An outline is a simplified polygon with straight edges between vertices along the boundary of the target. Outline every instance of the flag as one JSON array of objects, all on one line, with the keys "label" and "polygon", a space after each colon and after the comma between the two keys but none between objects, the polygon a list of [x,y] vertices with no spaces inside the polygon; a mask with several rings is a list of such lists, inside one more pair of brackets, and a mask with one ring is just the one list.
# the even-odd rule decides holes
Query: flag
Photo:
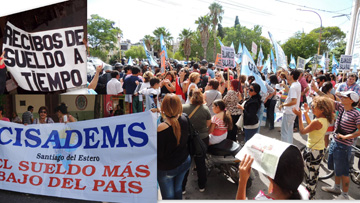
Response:
[{"label": "flag", "polygon": [[133,65],[133,61],[131,57],[131,55],[128,60],[128,65],[132,65],[131,66]]},{"label": "flag", "polygon": [[338,73],[337,68],[339,67],[339,63],[338,62],[335,58],[333,54],[332,65],[332,74],[333,74],[337,75]]},{"label": "flag", "polygon": [[266,84],[265,86],[265,81],[262,80],[261,75],[249,52],[245,46],[243,46],[242,62],[241,73],[243,75],[253,75],[255,78],[256,83],[260,85],[261,89],[262,92],[266,93],[267,91]]},{"label": "flag", "polygon": [[150,53],[147,49],[145,44],[143,40],[143,44],[145,52],[145,53],[149,61],[149,64],[152,66],[157,66],[158,68],[158,64],[155,62]]},{"label": "flag", "polygon": [[222,42],[221,42],[219,38],[217,38],[220,44],[220,46],[224,46]]},{"label": "flag", "polygon": [[289,64],[291,69],[295,69],[296,68],[296,64],[295,59],[292,55],[291,53],[291,59],[290,64]]},{"label": "flag", "polygon": [[235,49],[234,46],[233,42],[232,42],[230,47]]},{"label": "flag", "polygon": [[262,61],[264,58],[263,52],[260,44],[260,48],[258,56],[257,64],[258,66],[262,66]]},{"label": "flag", "polygon": [[306,59],[305,64],[306,65],[313,57],[308,57],[310,58]]},{"label": "flag", "polygon": [[277,64],[276,65],[287,70],[287,64],[285,55],[283,50],[280,45],[276,42],[272,36],[272,35],[269,31],[268,33],[269,35],[275,50],[276,57],[277,61]]},{"label": "flag", "polygon": [[262,72],[266,75],[270,73],[271,72],[270,59],[269,57],[264,64],[263,71]]},{"label": "flag", "polygon": [[236,63],[240,64],[241,63],[242,53],[242,47],[241,42],[239,42],[238,53],[237,51],[236,59]]},{"label": "flag", "polygon": [[167,60],[168,58],[167,51],[165,42],[162,34],[161,33],[160,40],[161,50],[164,51],[165,51],[165,56]]},{"label": "flag", "polygon": [[273,71],[273,73],[276,73],[277,67],[274,56],[272,49],[271,50],[271,56]]},{"label": "flag", "polygon": [[326,56],[325,58],[325,52],[324,52],[320,62],[319,61],[319,65],[323,68],[322,69],[324,72],[325,74],[325,60]]}]

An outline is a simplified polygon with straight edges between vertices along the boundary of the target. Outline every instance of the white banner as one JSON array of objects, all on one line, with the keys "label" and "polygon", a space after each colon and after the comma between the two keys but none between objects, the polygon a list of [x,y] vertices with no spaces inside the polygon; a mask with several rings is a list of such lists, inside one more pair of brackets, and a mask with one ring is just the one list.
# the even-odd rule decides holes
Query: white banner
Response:
[{"label": "white banner", "polygon": [[297,63],[297,67],[296,68],[304,69],[306,64],[306,59],[303,58],[298,56]]},{"label": "white banner", "polygon": [[122,202],[157,202],[157,181],[156,114],[147,111],[142,113],[76,122],[66,124],[62,123],[29,125],[25,126],[21,124],[0,121],[0,189],[15,191],[19,192],[95,201]]},{"label": "white banner", "polygon": [[251,50],[253,54],[256,54],[257,52],[257,46],[255,42],[252,42],[252,50]]},{"label": "white banner", "polygon": [[350,68],[352,61],[352,56],[350,55],[341,55],[339,66],[339,68],[337,69],[342,70],[350,70]]},{"label": "white banner", "polygon": [[3,49],[5,52],[5,64],[10,72],[14,77],[19,86],[24,89],[30,91],[52,92],[85,85],[87,81],[86,70],[86,64],[87,60],[86,53],[86,48],[83,43],[84,33],[84,28],[80,26],[32,33],[24,31],[7,22],[4,32],[3,45]]},{"label": "white banner", "polygon": [[234,48],[230,47],[221,46],[221,54],[222,68],[226,68],[227,67],[233,69],[235,66],[235,62],[234,58],[235,56],[235,52]]}]

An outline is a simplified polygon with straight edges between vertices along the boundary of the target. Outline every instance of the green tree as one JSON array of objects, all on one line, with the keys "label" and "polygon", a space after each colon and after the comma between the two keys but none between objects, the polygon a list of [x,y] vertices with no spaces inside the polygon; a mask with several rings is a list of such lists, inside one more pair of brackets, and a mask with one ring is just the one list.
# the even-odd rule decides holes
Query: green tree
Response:
[{"label": "green tree", "polygon": [[[322,30],[321,41],[320,50],[320,54],[326,52],[330,51],[331,49],[335,48],[335,47],[337,43],[342,41],[345,39],[346,35],[344,32],[342,32],[340,28],[335,26],[336,27],[323,27]],[[314,35],[319,39],[320,32],[320,28],[317,28],[313,30],[308,34],[312,34]]]},{"label": "green tree", "polygon": [[90,56],[97,57],[101,59],[101,60],[105,62],[107,61],[107,57],[109,52],[106,50],[94,49],[90,49]]},{"label": "green tree", "polygon": [[132,57],[132,59],[139,58],[139,59],[142,58],[146,58],[146,56],[143,46],[139,45],[141,46],[131,46],[129,50],[125,51],[125,54],[126,58]]},{"label": "green tree", "polygon": [[200,33],[201,37],[201,43],[203,50],[204,55],[203,58],[206,59],[207,53],[207,48],[209,40],[209,28],[211,23],[210,18],[208,15],[204,15],[206,16],[201,16],[194,22],[199,25],[198,26],[197,28]]},{"label": "green tree", "polygon": [[234,27],[234,28],[238,25],[240,25],[238,16],[236,16]]},{"label": "green tree", "polygon": [[186,60],[188,61],[191,54],[191,40],[193,33],[190,29],[183,29],[181,33],[179,34],[179,38],[181,42],[181,46],[183,46],[184,52],[185,57],[186,55]]},{"label": "green tree", "polygon": [[[212,23],[213,37],[214,39],[216,39],[216,27],[219,22],[220,24],[222,20],[222,16],[224,13],[224,11],[221,5],[215,2],[209,6],[210,13],[209,15]],[[214,41],[214,45],[213,49],[214,53],[213,54],[214,58],[216,58],[216,40],[215,40]]]},{"label": "green tree", "polygon": [[92,48],[93,49],[104,49],[108,51],[114,48],[117,42],[117,38],[118,34],[120,34],[123,32],[119,28],[114,26],[115,22],[104,18],[96,14],[92,14],[90,19],[87,20],[88,41]]},{"label": "green tree", "polygon": [[150,35],[145,35],[143,39],[146,47],[148,48],[146,49],[150,51],[152,46],[154,42],[154,37]]},{"label": "green tree", "polygon": [[313,33],[307,34],[306,34],[302,32],[298,32],[294,34],[294,36],[289,38],[282,46],[284,53],[288,56],[292,55],[296,58],[299,56],[305,58],[312,56],[317,53],[318,41],[318,35]]},{"label": "green tree", "polygon": [[225,36],[225,34],[223,28],[221,24],[218,24],[218,32],[217,36],[220,37],[221,41]]},{"label": "green tree", "polygon": [[[153,47],[154,47],[154,50],[158,52],[159,55],[161,51],[160,41],[160,37],[162,33],[163,34],[164,40],[167,48],[171,47],[170,46],[170,42],[173,38],[168,30],[164,27],[160,27],[153,31],[154,36],[155,35]],[[168,52],[170,51],[168,50],[167,50]]]}]

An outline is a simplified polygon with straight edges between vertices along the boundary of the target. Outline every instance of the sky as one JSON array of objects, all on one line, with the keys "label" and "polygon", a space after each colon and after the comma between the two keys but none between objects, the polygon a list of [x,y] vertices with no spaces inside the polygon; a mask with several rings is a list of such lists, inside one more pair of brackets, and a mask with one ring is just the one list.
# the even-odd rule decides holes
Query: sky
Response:
[{"label": "sky", "polygon": [[[234,26],[236,16],[238,16],[241,25],[251,29],[254,25],[258,25],[262,26],[262,36],[269,38],[268,31],[270,31],[276,40],[282,43],[299,31],[303,31],[307,33],[316,28],[320,27],[320,19],[315,13],[311,12],[297,10],[298,8],[316,11],[321,17],[323,27],[334,26],[338,26],[341,30],[347,34],[350,29],[350,21],[346,16],[338,17],[332,17],[347,13],[349,17],[352,10],[353,0],[220,0],[214,2],[216,2],[222,5],[224,12],[223,19],[221,23],[223,27],[229,27]],[[115,26],[119,27],[123,32],[123,40],[129,39],[133,43],[139,42],[146,35],[151,35],[156,28],[161,27],[166,27],[176,41],[182,29],[187,29],[196,30],[197,26],[194,21],[200,17],[209,13],[209,5],[215,1],[211,0],[184,0],[180,1],[176,0],[88,0],[88,20],[92,14],[97,14],[102,17],[111,20],[115,22]]]}]

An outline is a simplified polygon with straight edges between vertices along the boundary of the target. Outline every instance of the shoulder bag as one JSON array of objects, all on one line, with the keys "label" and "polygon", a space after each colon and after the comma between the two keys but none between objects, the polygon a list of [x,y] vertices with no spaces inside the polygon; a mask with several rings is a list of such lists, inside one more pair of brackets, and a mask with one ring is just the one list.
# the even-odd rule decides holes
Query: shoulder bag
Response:
[{"label": "shoulder bag", "polygon": [[188,147],[190,155],[196,157],[202,157],[206,155],[207,150],[207,146],[200,137],[198,132],[193,126],[190,120],[190,119],[200,106],[199,104],[193,111],[190,115],[189,117],[185,114],[186,117],[188,121],[189,129]]}]

